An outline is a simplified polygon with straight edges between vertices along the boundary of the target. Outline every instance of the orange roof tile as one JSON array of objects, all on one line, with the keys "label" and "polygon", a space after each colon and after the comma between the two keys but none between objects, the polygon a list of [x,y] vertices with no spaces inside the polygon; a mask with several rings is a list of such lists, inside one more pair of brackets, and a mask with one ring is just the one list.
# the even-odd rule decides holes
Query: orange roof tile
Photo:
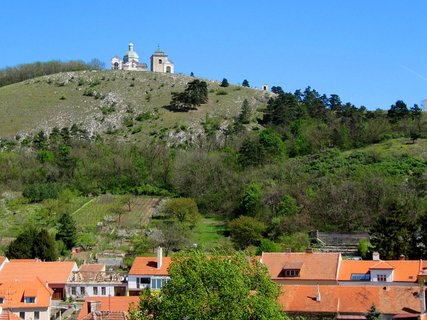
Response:
[{"label": "orange roof tile", "polygon": [[77,269],[76,262],[46,262],[31,260],[22,261],[12,259],[8,264],[7,262],[0,272],[0,282],[20,280],[18,281],[28,281],[38,277],[43,280],[48,282],[50,284],[65,284],[68,280],[72,273],[73,269]]},{"label": "orange roof tile", "polygon": [[267,266],[272,279],[288,279],[281,276],[282,270],[288,266],[294,267],[301,266],[299,277],[294,278],[300,280],[336,280],[339,260],[340,260],[340,253],[263,253],[261,259],[262,263]]},{"label": "orange roof tile", "polygon": [[136,305],[139,303],[139,296],[112,296],[110,297],[93,297],[87,298],[83,304],[82,308],[79,313],[77,319],[79,320],[85,317],[88,313],[88,302],[93,301],[99,301],[101,304],[100,311],[123,312],[127,312],[132,303]]},{"label": "orange roof tile", "polygon": [[[0,294],[3,299],[3,304],[0,306],[3,308],[45,308],[49,307],[53,291],[45,285],[41,279],[37,278],[33,278],[33,280],[29,281],[10,281],[0,284]],[[28,291],[32,293],[31,297],[35,297],[36,298],[34,303],[24,303],[25,292]]]},{"label": "orange roof tile", "polygon": [[384,314],[415,314],[420,312],[420,302],[416,295],[419,294],[419,286],[394,286],[386,288],[382,286],[351,286],[323,285],[319,286],[320,297],[320,301],[316,301],[316,295],[318,292],[318,286],[312,285],[282,285],[282,293],[278,299],[284,312],[348,313],[361,314],[367,313],[373,302],[379,311]]},{"label": "orange roof tile", "polygon": [[377,261],[377,263],[373,264],[370,268],[370,269],[385,270],[393,270],[394,268],[393,266],[388,263],[384,261]]},{"label": "orange roof tile", "polygon": [[394,268],[394,281],[401,282],[417,282],[417,275],[419,274],[422,267],[422,261],[416,260],[400,260],[380,261],[387,264],[378,265],[378,261],[372,260],[343,260],[341,262],[338,279],[340,281],[351,281],[351,274],[368,274],[370,269],[376,269],[388,266],[387,269]]},{"label": "orange roof tile", "polygon": [[160,269],[157,269],[157,257],[136,257],[129,272],[129,275],[169,275],[168,271],[171,261],[171,257],[163,257],[162,265]]},{"label": "orange roof tile", "polygon": [[0,315],[0,320],[23,320],[19,318],[19,317],[9,310],[3,310],[3,311]]}]

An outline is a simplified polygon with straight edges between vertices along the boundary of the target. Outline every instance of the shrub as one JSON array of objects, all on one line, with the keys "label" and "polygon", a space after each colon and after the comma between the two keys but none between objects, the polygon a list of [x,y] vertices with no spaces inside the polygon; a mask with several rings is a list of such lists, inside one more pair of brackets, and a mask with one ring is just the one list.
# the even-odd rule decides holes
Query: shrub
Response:
[{"label": "shrub", "polygon": [[46,199],[56,199],[61,191],[62,187],[55,183],[35,183],[26,186],[23,191],[23,196],[27,198],[32,202],[40,202]]}]

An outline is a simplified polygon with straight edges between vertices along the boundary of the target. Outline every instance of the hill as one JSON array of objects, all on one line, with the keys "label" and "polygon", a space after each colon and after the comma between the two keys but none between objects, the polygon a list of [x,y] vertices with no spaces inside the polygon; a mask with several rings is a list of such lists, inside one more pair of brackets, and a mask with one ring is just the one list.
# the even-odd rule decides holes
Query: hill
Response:
[{"label": "hill", "polygon": [[168,141],[182,143],[190,141],[203,132],[203,124],[209,119],[214,119],[218,126],[223,128],[239,113],[244,99],[248,99],[252,106],[264,107],[270,93],[239,86],[230,86],[222,89],[217,82],[208,81],[209,101],[197,110],[186,112],[171,112],[164,108],[171,102],[171,93],[184,90],[188,82],[193,81],[193,77],[175,74],[167,74],[110,70],[112,71],[83,71],[62,73],[40,77],[0,88],[0,137],[14,139],[17,135],[20,140],[43,129],[47,134],[55,127],[70,127],[74,124],[87,131],[89,135],[102,134],[112,134],[126,139],[136,141],[148,136],[167,137]]}]

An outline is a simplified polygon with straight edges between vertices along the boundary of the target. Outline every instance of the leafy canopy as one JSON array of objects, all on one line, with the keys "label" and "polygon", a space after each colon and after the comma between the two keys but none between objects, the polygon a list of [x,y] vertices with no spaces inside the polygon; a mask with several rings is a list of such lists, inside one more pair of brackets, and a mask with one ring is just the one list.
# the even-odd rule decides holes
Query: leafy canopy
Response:
[{"label": "leafy canopy", "polygon": [[137,319],[160,319],[164,320],[191,319],[287,319],[281,311],[277,299],[280,293],[279,287],[271,281],[266,267],[254,260],[249,262],[248,257],[241,253],[226,257],[216,254],[209,257],[201,251],[196,250],[175,256],[169,269],[171,280],[164,287],[158,299],[153,301],[153,295],[142,295]]}]

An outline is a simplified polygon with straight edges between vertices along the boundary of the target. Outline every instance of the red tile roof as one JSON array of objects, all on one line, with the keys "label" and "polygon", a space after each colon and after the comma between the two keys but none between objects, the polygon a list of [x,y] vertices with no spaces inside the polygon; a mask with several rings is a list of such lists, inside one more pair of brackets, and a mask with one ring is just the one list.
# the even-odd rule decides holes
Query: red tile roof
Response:
[{"label": "red tile roof", "polygon": [[12,259],[10,262],[6,263],[0,272],[0,282],[20,280],[18,281],[28,281],[38,277],[44,281],[46,281],[50,284],[65,284],[68,280],[72,273],[73,269],[77,267],[75,262],[46,262],[22,259],[26,261]]},{"label": "red tile roof", "polygon": [[418,275],[422,270],[423,261],[419,260],[398,260],[380,261],[380,262],[373,260],[363,260],[359,261],[353,260],[342,260],[341,263],[338,277],[339,281],[350,281],[352,274],[368,274],[370,269],[381,269],[385,268],[388,269],[392,268],[394,270],[393,275],[394,281],[399,282],[416,282]]},{"label": "red tile roof", "polygon": [[138,305],[139,301],[139,296],[112,296],[110,297],[93,297],[87,298],[83,304],[82,308],[79,313],[77,319],[79,320],[85,317],[88,313],[88,302],[93,301],[99,301],[101,304],[100,311],[123,312],[127,312],[132,304]]},{"label": "red tile roof", "polygon": [[162,265],[160,269],[157,269],[157,257],[136,257],[129,272],[129,275],[169,275],[168,271],[171,261],[171,257],[163,257]]},{"label": "red tile roof", "polygon": [[3,310],[3,311],[0,315],[0,320],[23,320],[19,318],[19,317],[9,310]]},{"label": "red tile roof", "polygon": [[340,258],[340,253],[263,253],[260,262],[267,266],[272,279],[289,279],[283,277],[283,269],[293,269],[294,267],[301,266],[299,277],[292,278],[296,280],[336,280]]},{"label": "red tile roof", "polygon": [[[3,304],[0,306],[3,308],[48,308],[50,304],[51,298],[53,291],[47,287],[44,281],[38,278],[34,278],[30,281],[11,281],[3,282],[0,286],[0,295],[3,299]],[[35,303],[24,303],[24,297],[35,297]],[[28,291],[30,295],[25,294]]]},{"label": "red tile roof", "polygon": [[332,313],[339,313],[362,314],[367,313],[372,304],[375,304],[378,311],[384,314],[415,314],[420,312],[420,301],[417,297],[420,291],[419,286],[392,286],[388,287],[378,286],[353,286],[319,285],[320,301],[316,301],[316,296],[318,292],[318,286],[314,285],[281,285],[283,292],[279,298],[282,309],[286,312]]}]

